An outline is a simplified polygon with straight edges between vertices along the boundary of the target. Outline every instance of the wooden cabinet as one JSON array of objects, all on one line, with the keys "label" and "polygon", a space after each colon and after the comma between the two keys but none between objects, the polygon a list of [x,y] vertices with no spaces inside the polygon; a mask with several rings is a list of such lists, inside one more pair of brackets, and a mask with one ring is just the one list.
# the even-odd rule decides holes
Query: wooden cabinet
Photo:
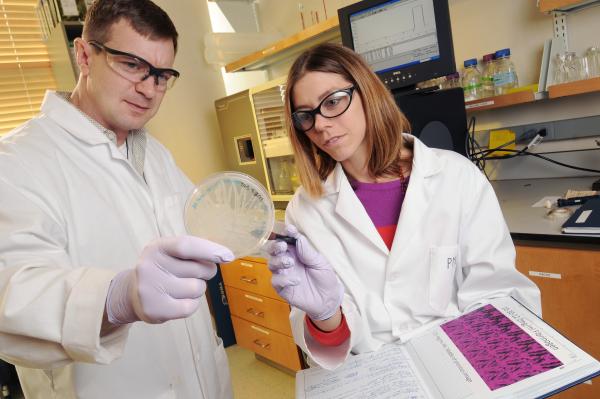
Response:
[{"label": "wooden cabinet", "polygon": [[298,55],[303,51],[319,43],[330,41],[341,41],[341,35],[338,27],[339,23],[338,17],[334,16],[318,24],[312,26],[300,32],[279,41],[264,49],[248,55],[226,65],[225,70],[229,73],[233,72],[255,70],[260,69],[284,59],[291,59]]},{"label": "wooden cabinet", "polygon": [[[540,247],[525,245],[517,245],[517,268],[537,284],[541,291],[543,319],[584,350],[600,360],[600,309],[600,249],[577,249]],[[557,399],[577,399],[600,398],[600,379],[596,378],[590,384],[581,384],[557,395]]]},{"label": "wooden cabinet", "polygon": [[237,344],[254,352],[258,355],[286,368],[293,371],[302,369],[301,353],[293,341],[289,319],[290,307],[276,292],[271,285],[271,273],[268,269],[265,258],[241,258],[221,268],[234,328]]}]

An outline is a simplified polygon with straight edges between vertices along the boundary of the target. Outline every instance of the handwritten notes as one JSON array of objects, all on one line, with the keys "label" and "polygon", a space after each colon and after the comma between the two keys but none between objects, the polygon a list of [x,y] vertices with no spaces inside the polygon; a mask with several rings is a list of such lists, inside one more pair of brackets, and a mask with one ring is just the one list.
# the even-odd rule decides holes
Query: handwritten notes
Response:
[{"label": "handwritten notes", "polygon": [[314,399],[367,399],[371,398],[386,399],[426,399],[427,395],[411,368],[407,355],[399,345],[389,344],[377,351],[354,356],[347,360],[345,364],[338,369],[330,371],[319,368],[313,368],[299,372],[297,376],[297,398]]}]

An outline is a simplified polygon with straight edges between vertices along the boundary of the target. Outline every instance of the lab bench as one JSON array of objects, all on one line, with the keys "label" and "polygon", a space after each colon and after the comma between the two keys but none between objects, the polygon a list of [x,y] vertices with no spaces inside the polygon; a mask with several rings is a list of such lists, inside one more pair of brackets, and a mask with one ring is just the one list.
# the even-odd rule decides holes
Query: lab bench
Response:
[{"label": "lab bench", "polygon": [[[600,360],[600,309],[600,236],[568,235],[561,233],[561,226],[567,217],[547,218],[548,208],[531,206],[547,196],[562,196],[568,189],[581,190],[589,190],[592,184],[598,177],[569,178],[509,180],[492,182],[516,247],[516,265],[519,270],[537,284],[541,292],[543,319],[594,357]],[[600,379],[594,379],[591,384],[581,384],[555,396],[560,399],[600,398]]]}]

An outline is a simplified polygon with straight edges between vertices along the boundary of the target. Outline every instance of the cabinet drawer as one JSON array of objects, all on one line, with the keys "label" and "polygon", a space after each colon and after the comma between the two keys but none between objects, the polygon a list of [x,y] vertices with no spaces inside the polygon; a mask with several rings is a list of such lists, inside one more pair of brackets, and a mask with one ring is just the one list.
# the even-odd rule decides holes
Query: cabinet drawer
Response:
[{"label": "cabinet drawer", "polygon": [[226,286],[228,301],[231,313],[247,321],[261,325],[277,331],[286,335],[292,336],[289,318],[290,309],[287,303],[269,298],[253,293],[241,290],[230,286]]},{"label": "cabinet drawer", "polygon": [[266,263],[261,263],[244,259],[238,259],[228,264],[224,264],[221,268],[224,284],[230,286],[246,291],[255,293],[275,299],[282,300],[278,295],[271,285],[271,273],[268,269]]},{"label": "cabinet drawer", "polygon": [[[600,298],[600,251],[565,248],[538,247],[522,245],[516,245],[517,254],[516,263],[518,270],[531,279],[539,288],[541,292],[543,319],[584,350],[596,358],[600,358],[600,313],[598,309]],[[591,385],[581,384],[556,395],[556,399],[575,399],[600,398],[600,380],[596,377]]]},{"label": "cabinet drawer", "polygon": [[238,345],[250,350],[259,355],[264,357],[293,371],[299,371],[301,367],[300,359],[297,347],[291,337],[279,333],[262,326],[244,320],[236,316],[232,316],[232,320]]}]

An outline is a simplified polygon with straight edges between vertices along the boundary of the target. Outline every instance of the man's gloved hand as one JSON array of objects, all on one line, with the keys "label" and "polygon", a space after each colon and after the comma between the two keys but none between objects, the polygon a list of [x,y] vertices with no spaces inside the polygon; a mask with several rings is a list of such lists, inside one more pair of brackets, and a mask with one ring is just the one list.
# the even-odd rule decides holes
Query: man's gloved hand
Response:
[{"label": "man's gloved hand", "polygon": [[287,225],[283,234],[296,238],[296,246],[280,241],[272,241],[267,244],[266,249],[269,254],[268,265],[273,274],[272,279],[272,285],[280,296],[286,300],[289,304],[302,310],[313,320],[325,320],[333,316],[341,305],[345,289],[334,271],[325,258],[315,250],[306,237],[298,232],[294,225]]},{"label": "man's gloved hand", "polygon": [[157,239],[144,248],[135,268],[123,271],[115,276],[109,287],[106,303],[106,311],[110,324],[121,325],[140,320],[153,324],[162,323],[169,320],[188,317],[195,312],[206,289],[206,281],[215,276],[217,269],[215,263],[229,262],[234,259],[233,253],[225,247],[207,240],[191,236],[181,236]]}]

